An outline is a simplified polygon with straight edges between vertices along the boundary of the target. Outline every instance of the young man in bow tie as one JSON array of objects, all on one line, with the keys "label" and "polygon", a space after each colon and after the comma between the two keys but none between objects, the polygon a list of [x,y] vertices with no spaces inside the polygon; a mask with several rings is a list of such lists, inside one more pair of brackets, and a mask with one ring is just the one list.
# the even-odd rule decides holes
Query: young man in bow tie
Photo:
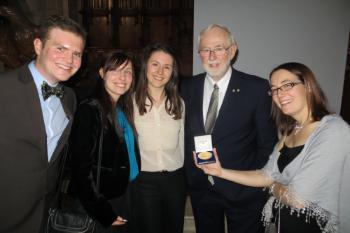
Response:
[{"label": "young man in bow tie", "polygon": [[53,198],[57,191],[57,184],[63,157],[66,150],[68,138],[76,105],[76,99],[72,90],[61,85],[60,82],[65,81],[75,74],[80,67],[85,41],[86,33],[77,23],[70,19],[59,16],[52,16],[41,24],[38,34],[33,43],[36,55],[35,60],[17,69],[0,76],[0,158],[0,232],[22,233],[27,232],[35,233],[43,231],[49,209],[53,204]]},{"label": "young man in bow tie", "polygon": [[260,220],[262,207],[266,201],[262,189],[248,187],[229,182],[219,178],[205,175],[202,171],[195,166],[192,153],[195,149],[194,137],[211,133],[213,147],[217,150],[222,166],[226,168],[237,169],[259,169],[266,163],[277,139],[275,129],[269,119],[270,113],[271,99],[268,95],[269,85],[267,80],[238,71],[231,66],[231,62],[234,58],[238,49],[232,34],[225,26],[215,24],[207,27],[200,33],[198,51],[205,72],[183,82],[181,91],[186,105],[185,128],[185,164],[196,229],[196,233],[224,233],[225,217],[229,233],[255,233],[262,232],[263,228]]}]

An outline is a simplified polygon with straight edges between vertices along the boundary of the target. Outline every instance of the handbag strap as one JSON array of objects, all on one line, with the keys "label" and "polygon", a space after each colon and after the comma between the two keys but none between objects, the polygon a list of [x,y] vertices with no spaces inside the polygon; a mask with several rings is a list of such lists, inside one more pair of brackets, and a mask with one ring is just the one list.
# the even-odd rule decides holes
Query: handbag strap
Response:
[{"label": "handbag strap", "polygon": [[58,203],[59,199],[61,195],[60,195],[62,191],[63,179],[64,174],[65,166],[67,160],[69,147],[69,140],[68,140],[65,147],[65,150],[62,161],[62,164],[59,176],[59,180],[57,192],[55,200],[55,203]]},{"label": "handbag strap", "polygon": [[94,99],[92,99],[90,103],[91,104],[96,106],[98,110],[99,114],[100,122],[100,133],[99,142],[97,167],[96,182],[97,191],[99,192],[100,186],[100,177],[102,160],[102,156],[103,138],[103,130],[104,126],[103,121],[103,113],[102,108],[98,100]]},{"label": "handbag strap", "polygon": [[[101,125],[99,142],[98,159],[97,170],[96,183],[97,189],[99,192],[100,182],[101,165],[102,161],[102,153],[103,133],[103,126],[102,113],[102,109],[98,101],[96,100],[92,100],[91,103],[92,104],[96,106],[100,114],[100,119]],[[55,202],[56,203],[58,203],[59,199],[61,195],[60,195],[62,191],[63,180],[65,167],[68,155],[69,147],[69,141],[67,141],[67,142],[64,155],[63,154],[62,167],[60,173],[58,187],[58,191],[56,195]]]},{"label": "handbag strap", "polygon": [[101,126],[99,142],[98,159],[97,172],[96,181],[97,191],[99,191],[100,185],[100,176],[101,170],[102,156],[103,138],[103,127],[104,129],[102,114],[102,109],[98,101],[95,101],[100,114],[100,118]]}]

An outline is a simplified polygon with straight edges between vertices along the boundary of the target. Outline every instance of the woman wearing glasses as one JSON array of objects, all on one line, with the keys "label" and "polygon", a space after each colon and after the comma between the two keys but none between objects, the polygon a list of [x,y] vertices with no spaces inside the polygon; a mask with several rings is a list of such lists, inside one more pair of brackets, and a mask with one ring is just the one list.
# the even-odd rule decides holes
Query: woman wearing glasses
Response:
[{"label": "woman wearing glasses", "polygon": [[[270,73],[271,93],[273,98],[272,115],[282,136],[264,168],[260,170],[248,171],[229,170],[221,167],[219,160],[215,164],[198,165],[205,173],[223,178],[244,185],[256,187],[269,187],[271,195],[263,210],[263,219],[267,225],[274,221],[280,233],[296,232],[300,233],[321,232],[338,232],[339,224],[347,223],[345,222],[340,209],[346,209],[340,201],[344,194],[342,190],[345,183],[345,174],[349,171],[350,141],[350,127],[338,116],[330,114],[326,106],[326,99],[311,70],[303,64],[297,63],[287,63],[279,66]],[[349,231],[343,228],[342,232]]]}]

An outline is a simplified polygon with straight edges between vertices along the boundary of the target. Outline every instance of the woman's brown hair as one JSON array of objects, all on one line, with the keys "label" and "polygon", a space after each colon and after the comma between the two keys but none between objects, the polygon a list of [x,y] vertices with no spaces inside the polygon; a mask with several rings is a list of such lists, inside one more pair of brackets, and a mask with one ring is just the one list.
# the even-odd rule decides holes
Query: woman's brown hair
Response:
[{"label": "woman's brown hair", "polygon": [[[291,62],[282,64],[272,70],[270,74],[270,81],[273,74],[277,71],[282,69],[290,72],[296,76],[304,84],[306,91],[306,96],[307,104],[309,111],[309,116],[312,121],[318,121],[322,119],[326,115],[330,113],[327,107],[327,100],[324,93],[316,80],[314,73],[306,66],[300,63]],[[290,116],[284,114],[277,105],[273,101],[272,106],[272,116],[278,128],[283,135],[289,135],[293,130],[296,124],[296,120]]]},{"label": "woman's brown hair", "polygon": [[178,63],[176,59],[175,54],[172,48],[168,45],[160,43],[156,43],[148,46],[143,50],[140,73],[139,79],[136,87],[135,98],[136,103],[138,107],[139,113],[141,116],[147,112],[146,105],[147,107],[146,100],[149,99],[150,101],[150,109],[153,105],[153,100],[148,91],[147,68],[147,64],[152,54],[159,51],[163,52],[171,56],[173,60],[173,69],[171,77],[164,89],[166,98],[165,103],[165,107],[166,111],[169,115],[173,116],[173,119],[181,119],[182,111],[182,105],[180,96],[178,90],[178,80],[179,82],[178,73]]},{"label": "woman's brown hair", "polygon": [[[118,100],[116,106],[120,108],[123,111],[131,125],[134,126],[133,121],[134,117],[133,116],[133,106],[131,97],[134,90],[135,82],[135,77],[134,72],[135,74],[134,64],[131,57],[126,54],[122,52],[111,52],[106,54],[102,60],[101,65],[98,67],[103,70],[103,74],[105,74],[109,71],[119,69],[117,68],[122,68],[126,66],[130,63],[132,65],[133,73],[133,80],[130,87],[128,91],[121,96]],[[115,107],[112,101],[111,97],[108,93],[105,88],[103,79],[99,78],[97,83],[96,92],[96,96],[102,105],[103,115],[105,119],[108,118],[112,122],[114,122],[115,111]]]}]

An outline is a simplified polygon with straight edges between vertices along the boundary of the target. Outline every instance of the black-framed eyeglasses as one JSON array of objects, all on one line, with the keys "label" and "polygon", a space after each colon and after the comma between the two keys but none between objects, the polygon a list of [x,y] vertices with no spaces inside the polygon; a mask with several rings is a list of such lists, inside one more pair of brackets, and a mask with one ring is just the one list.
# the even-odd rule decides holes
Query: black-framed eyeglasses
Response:
[{"label": "black-framed eyeglasses", "polygon": [[283,91],[283,92],[291,90],[293,87],[299,84],[303,84],[303,82],[299,81],[301,82],[292,82],[286,83],[282,85],[279,87],[275,88],[271,88],[271,90],[267,93],[271,96],[277,95],[279,90]]},{"label": "black-framed eyeglasses", "polygon": [[205,48],[198,51],[199,54],[204,57],[209,57],[212,52],[215,56],[223,56],[226,52],[232,45],[230,45],[230,46],[226,48],[222,47],[218,47],[213,49]]}]

